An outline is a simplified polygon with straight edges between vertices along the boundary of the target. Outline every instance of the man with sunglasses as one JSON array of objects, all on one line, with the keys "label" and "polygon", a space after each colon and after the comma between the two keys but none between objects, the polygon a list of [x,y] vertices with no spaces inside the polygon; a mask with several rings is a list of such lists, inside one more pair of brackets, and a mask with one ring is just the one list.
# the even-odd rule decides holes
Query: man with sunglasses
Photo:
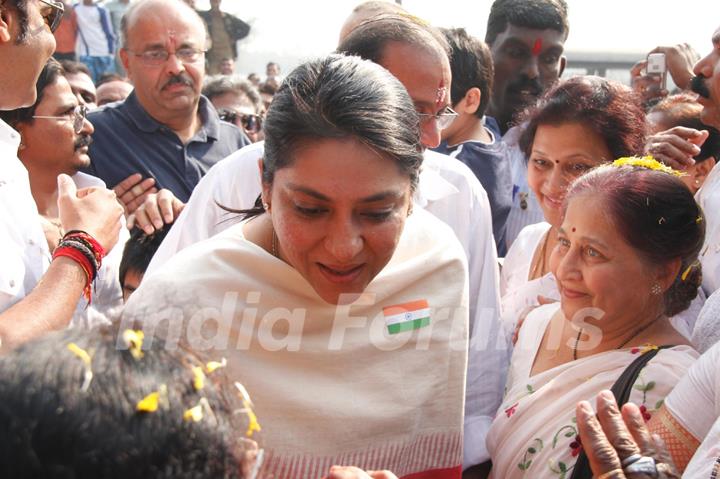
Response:
[{"label": "man with sunglasses", "polygon": [[206,36],[203,22],[197,13],[180,0],[142,0],[132,3],[124,17],[120,57],[135,89],[124,102],[107,106],[90,114],[89,118],[95,127],[90,153],[92,164],[84,171],[101,179],[114,189],[130,214],[145,196],[155,188],[166,188],[183,201],[187,201],[196,184],[213,164],[250,142],[240,129],[219,119],[217,112],[201,93],[204,76],[204,63]]},{"label": "man with sunglasses", "polygon": [[[47,332],[67,326],[87,285],[87,276],[81,263],[64,256],[52,260],[31,191],[27,171],[17,157],[21,135],[0,119],[0,266],[0,339],[3,348],[10,348]],[[13,110],[34,104],[37,97],[35,85],[43,67],[55,48],[52,31],[59,23],[63,10],[62,2],[50,0],[0,0],[0,82],[0,110]],[[84,230],[108,251],[117,241],[122,211],[111,191],[98,188],[78,189],[69,177],[61,174],[56,181],[58,185],[57,201],[60,224],[63,230]]]},{"label": "man with sunglasses", "polygon": [[222,120],[234,124],[243,130],[253,144],[263,139],[262,128],[264,106],[259,92],[249,81],[225,76],[220,76],[208,82],[203,89],[203,93],[213,104],[217,110]]}]

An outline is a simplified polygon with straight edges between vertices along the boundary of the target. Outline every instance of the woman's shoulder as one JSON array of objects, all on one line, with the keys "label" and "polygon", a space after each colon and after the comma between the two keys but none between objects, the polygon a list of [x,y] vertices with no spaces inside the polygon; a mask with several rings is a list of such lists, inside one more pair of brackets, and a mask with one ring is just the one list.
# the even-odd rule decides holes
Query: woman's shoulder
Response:
[{"label": "woman's shoulder", "polygon": [[550,224],[546,222],[542,222],[526,226],[520,232],[510,248],[503,264],[521,262],[527,262],[531,261],[534,252],[544,235],[550,228]]}]

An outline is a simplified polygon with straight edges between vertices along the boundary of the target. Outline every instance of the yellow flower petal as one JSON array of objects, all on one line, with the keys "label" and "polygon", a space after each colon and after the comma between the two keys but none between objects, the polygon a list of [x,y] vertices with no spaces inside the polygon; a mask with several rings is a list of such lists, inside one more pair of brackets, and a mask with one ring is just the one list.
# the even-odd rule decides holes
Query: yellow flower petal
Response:
[{"label": "yellow flower petal", "polygon": [[212,374],[215,370],[226,367],[227,363],[227,362],[226,358],[222,358],[221,362],[215,361],[211,361],[206,364],[206,370],[208,374]]},{"label": "yellow flower petal", "polygon": [[144,339],[144,332],[140,330],[136,330],[126,329],[122,334],[122,338],[124,342],[128,348],[133,357],[138,360],[145,356],[143,350],[142,352],[142,347]]},{"label": "yellow flower petal", "polygon": [[257,419],[256,415],[248,403],[245,400],[244,404],[248,417],[249,422],[248,427],[246,434],[247,437],[252,437],[253,433],[261,431],[261,427]]},{"label": "yellow flower petal", "polygon": [[75,343],[72,342],[67,345],[67,349],[83,361],[86,366],[91,366],[91,357],[85,350],[81,348]]},{"label": "yellow flower petal", "polygon": [[186,410],[183,414],[183,419],[186,421],[198,422],[202,420],[204,415],[203,412],[203,407],[201,403],[196,406]]},{"label": "yellow flower petal", "polygon": [[647,156],[643,157],[623,157],[616,160],[611,164],[616,167],[627,166],[633,166],[660,171],[680,177],[685,175],[685,173],[681,172],[659,162],[651,156]]},{"label": "yellow flower petal", "polygon": [[193,366],[192,370],[194,378],[193,380],[193,384],[196,391],[199,391],[204,388],[205,380],[205,375],[201,367]]},{"label": "yellow flower petal", "polygon": [[149,394],[137,403],[136,407],[136,411],[141,412],[153,413],[157,411],[159,404],[160,396],[159,392],[154,392]]}]

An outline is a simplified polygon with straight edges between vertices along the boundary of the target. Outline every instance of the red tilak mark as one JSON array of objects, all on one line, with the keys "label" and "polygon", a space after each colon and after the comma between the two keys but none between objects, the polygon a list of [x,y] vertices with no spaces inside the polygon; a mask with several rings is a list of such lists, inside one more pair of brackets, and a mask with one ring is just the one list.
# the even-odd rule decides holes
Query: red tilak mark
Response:
[{"label": "red tilak mark", "polygon": [[559,164],[559,160],[556,160],[555,163],[558,164]]},{"label": "red tilak mark", "polygon": [[532,54],[535,56],[539,55],[542,49],[542,39],[538,38],[535,42],[532,50]]},{"label": "red tilak mark", "polygon": [[576,228],[573,227],[572,230],[572,232],[576,232]]}]

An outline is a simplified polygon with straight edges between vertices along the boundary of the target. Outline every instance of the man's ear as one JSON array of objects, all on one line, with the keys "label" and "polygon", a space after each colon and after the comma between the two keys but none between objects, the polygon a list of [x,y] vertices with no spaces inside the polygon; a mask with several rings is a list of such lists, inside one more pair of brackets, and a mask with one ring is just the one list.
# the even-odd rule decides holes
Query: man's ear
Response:
[{"label": "man's ear", "polygon": [[121,62],[125,71],[129,73],[128,65],[129,61],[128,51],[124,48],[120,48],[119,53],[119,57],[120,55]]},{"label": "man's ear", "polygon": [[458,105],[458,110],[463,110],[459,113],[474,114],[479,107],[482,96],[480,89],[475,86],[467,91],[462,101]]},{"label": "man's ear", "polygon": [[10,7],[4,5],[0,5],[0,44],[4,43],[8,43],[12,40],[11,28],[16,18],[15,13],[11,11]]}]

